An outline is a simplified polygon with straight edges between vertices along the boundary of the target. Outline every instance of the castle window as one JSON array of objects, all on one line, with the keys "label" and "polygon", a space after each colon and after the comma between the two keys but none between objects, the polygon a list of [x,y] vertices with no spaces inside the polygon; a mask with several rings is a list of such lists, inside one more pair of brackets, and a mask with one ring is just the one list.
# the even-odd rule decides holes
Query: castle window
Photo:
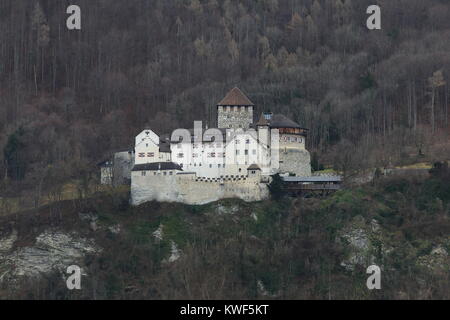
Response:
[{"label": "castle window", "polygon": [[[153,153],[148,153],[147,156],[149,157],[153,157],[156,155]],[[161,158],[161,157],[160,156],[160,158]]]},{"label": "castle window", "polygon": [[242,170],[243,169],[239,168],[239,172],[242,172]]},{"label": "castle window", "polygon": [[141,174],[142,176],[146,176],[146,172],[144,171],[142,171]]},{"label": "castle window", "polygon": [[248,150],[245,150],[245,155],[248,155]]},{"label": "castle window", "polygon": [[240,151],[238,150],[236,150],[236,155],[239,155],[240,153]]},{"label": "castle window", "polygon": [[179,153],[178,156],[178,158],[183,158],[184,156],[184,154],[183,153]]},{"label": "castle window", "polygon": [[169,175],[173,175],[173,172],[171,171],[170,170]]},{"label": "castle window", "polygon": [[209,167],[212,168],[212,164],[210,164]]},{"label": "castle window", "polygon": [[145,153],[139,153],[139,157],[145,157]]},{"label": "castle window", "polygon": [[246,142],[246,144],[250,144],[250,139],[247,139]]},{"label": "castle window", "polygon": [[163,175],[166,176],[167,174],[167,172],[164,172]]},{"label": "castle window", "polygon": [[218,168],[221,168],[221,164],[218,164]]}]

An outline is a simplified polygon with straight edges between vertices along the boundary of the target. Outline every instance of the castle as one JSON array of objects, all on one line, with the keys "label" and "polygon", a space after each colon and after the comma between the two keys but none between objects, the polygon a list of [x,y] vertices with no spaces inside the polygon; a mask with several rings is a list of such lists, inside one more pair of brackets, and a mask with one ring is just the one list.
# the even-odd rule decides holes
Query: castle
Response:
[{"label": "castle", "polygon": [[[193,129],[177,129],[170,135],[159,136],[150,129],[144,130],[136,137],[134,151],[118,153],[113,158],[121,163],[114,170],[114,176],[118,170],[122,180],[128,174],[131,185],[131,202],[134,206],[149,201],[178,202],[194,205],[203,204],[226,198],[239,198],[245,201],[259,201],[269,197],[268,184],[274,174],[303,177],[311,176],[310,155],[306,148],[307,130],[281,114],[262,113],[255,124],[254,119],[255,106],[240,89],[234,87],[217,106],[217,128],[209,128],[200,122],[195,122]],[[102,183],[110,183],[112,178],[112,161],[102,165]]]}]

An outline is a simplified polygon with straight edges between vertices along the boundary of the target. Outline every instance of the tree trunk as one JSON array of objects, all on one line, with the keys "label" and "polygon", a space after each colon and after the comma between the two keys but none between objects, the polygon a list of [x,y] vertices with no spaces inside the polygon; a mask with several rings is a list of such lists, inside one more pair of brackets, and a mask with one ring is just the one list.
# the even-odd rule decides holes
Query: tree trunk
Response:
[{"label": "tree trunk", "polygon": [[434,135],[435,131],[435,114],[434,110],[435,106],[434,107],[435,101],[435,96],[436,90],[434,87],[432,90],[431,111],[431,120],[432,132]]}]

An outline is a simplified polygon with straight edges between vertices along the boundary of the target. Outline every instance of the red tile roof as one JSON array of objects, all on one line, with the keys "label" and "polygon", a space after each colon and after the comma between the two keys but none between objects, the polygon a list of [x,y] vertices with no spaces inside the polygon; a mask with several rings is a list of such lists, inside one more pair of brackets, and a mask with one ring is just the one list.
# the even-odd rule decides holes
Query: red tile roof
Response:
[{"label": "red tile roof", "polygon": [[219,106],[254,106],[254,105],[249,99],[239,88],[235,87],[227,94],[223,100],[218,103]]}]

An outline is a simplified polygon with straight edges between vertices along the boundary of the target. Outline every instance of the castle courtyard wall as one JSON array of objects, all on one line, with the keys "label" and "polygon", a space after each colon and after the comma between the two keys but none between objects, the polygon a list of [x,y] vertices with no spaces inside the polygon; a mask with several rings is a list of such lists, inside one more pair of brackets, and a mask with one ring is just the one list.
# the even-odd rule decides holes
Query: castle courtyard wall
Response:
[{"label": "castle courtyard wall", "polygon": [[269,198],[269,193],[267,185],[259,183],[259,179],[246,178],[246,180],[217,182],[200,181],[196,181],[195,175],[184,174],[171,176],[151,175],[148,171],[146,176],[142,176],[141,172],[132,172],[131,199],[132,205],[138,205],[149,201],[170,202],[177,202],[192,205],[200,205],[228,198],[238,198],[248,202],[259,201]]}]

